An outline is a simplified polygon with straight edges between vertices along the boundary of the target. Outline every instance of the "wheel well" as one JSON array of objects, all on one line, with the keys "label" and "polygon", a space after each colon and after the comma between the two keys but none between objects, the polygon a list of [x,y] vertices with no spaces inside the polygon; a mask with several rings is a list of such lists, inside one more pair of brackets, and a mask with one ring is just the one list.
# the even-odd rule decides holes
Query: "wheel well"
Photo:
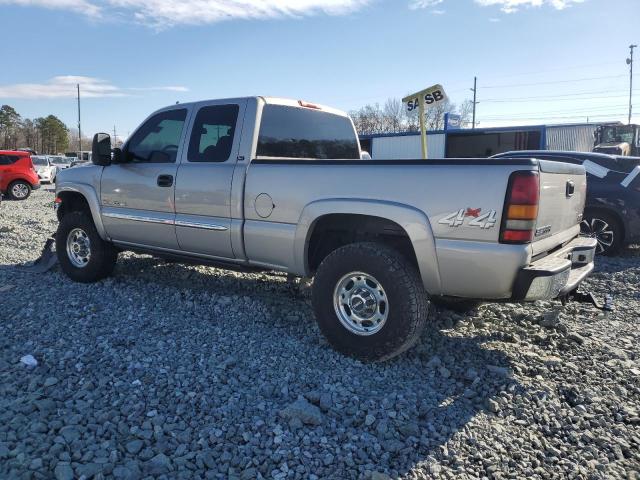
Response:
[{"label": "wheel well", "polygon": [[90,207],[85,197],[81,194],[77,192],[70,192],[66,191],[58,194],[58,198],[60,198],[61,202],[57,212],[57,216],[59,221],[67,214],[71,212],[86,212],[91,215]]},{"label": "wheel well", "polygon": [[624,244],[624,239],[626,235],[625,226],[624,222],[622,218],[616,211],[605,208],[599,207],[591,207],[587,206],[584,211],[584,216],[594,215],[598,213],[602,213],[613,218],[617,223],[621,230],[622,237],[621,240]]},{"label": "wheel well", "polygon": [[366,241],[375,241],[383,243],[397,250],[407,258],[418,268],[416,255],[411,241],[405,230],[398,224],[390,220],[380,217],[356,214],[330,214],[319,218],[315,223],[309,239],[307,251],[307,260],[310,271],[314,273],[324,258],[338,248],[348,244]]}]

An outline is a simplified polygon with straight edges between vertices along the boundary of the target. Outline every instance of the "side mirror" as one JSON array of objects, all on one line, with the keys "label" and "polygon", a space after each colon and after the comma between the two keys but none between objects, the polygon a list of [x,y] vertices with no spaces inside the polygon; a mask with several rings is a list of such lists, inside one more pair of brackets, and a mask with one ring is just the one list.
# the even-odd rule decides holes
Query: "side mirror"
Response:
[{"label": "side mirror", "polygon": [[93,136],[92,151],[92,163],[101,166],[107,166],[111,164],[111,140],[109,135],[105,133],[98,133]]}]

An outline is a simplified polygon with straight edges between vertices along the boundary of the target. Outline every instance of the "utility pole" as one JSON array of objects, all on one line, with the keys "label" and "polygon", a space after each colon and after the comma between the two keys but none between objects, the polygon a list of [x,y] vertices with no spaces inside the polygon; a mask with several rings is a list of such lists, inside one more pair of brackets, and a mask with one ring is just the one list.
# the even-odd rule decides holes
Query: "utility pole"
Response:
[{"label": "utility pole", "polygon": [[80,99],[80,91],[79,84],[77,84],[77,95],[78,117],[78,145],[79,149],[78,154],[79,158],[81,158],[82,146],[81,125],[81,120]]},{"label": "utility pole", "polygon": [[630,57],[626,61],[630,68],[630,77],[629,100],[629,106],[628,123],[631,124],[632,114],[632,103],[633,81],[633,50],[638,46],[633,44],[629,46],[630,50]]},{"label": "utility pole", "polygon": [[117,143],[116,128],[115,124],[113,130],[113,146],[116,147]]},{"label": "utility pole", "polygon": [[470,90],[473,91],[473,111],[472,124],[472,128],[475,129],[476,123],[476,106],[478,102],[477,101],[477,77],[474,76],[474,85],[473,89]]}]

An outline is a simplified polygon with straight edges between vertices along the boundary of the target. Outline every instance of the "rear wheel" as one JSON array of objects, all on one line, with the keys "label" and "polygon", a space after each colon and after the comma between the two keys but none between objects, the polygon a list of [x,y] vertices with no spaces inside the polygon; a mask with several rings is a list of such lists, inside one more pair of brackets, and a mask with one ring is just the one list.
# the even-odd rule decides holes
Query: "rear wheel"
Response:
[{"label": "rear wheel", "polygon": [[70,212],[61,219],[56,235],[56,250],[59,262],[65,274],[75,281],[85,283],[91,283],[102,279],[111,274],[117,259],[117,250],[109,243],[101,239],[90,216],[83,212]]},{"label": "rear wheel", "polygon": [[596,211],[592,211],[586,213],[581,225],[581,233],[585,236],[597,239],[596,253],[603,255],[613,255],[617,253],[621,250],[623,243],[623,229],[618,220],[612,215],[605,212]]},{"label": "rear wheel", "polygon": [[11,183],[8,190],[9,194],[13,200],[24,200],[28,198],[30,194],[32,189],[30,184],[22,180],[18,180]]},{"label": "rear wheel", "polygon": [[313,285],[313,303],[317,321],[322,332],[334,348],[344,354],[366,361],[377,361],[391,358],[411,347],[419,337],[425,326],[428,314],[429,301],[416,268],[399,252],[383,244],[367,243],[350,244],[339,248],[327,256],[319,266]]}]

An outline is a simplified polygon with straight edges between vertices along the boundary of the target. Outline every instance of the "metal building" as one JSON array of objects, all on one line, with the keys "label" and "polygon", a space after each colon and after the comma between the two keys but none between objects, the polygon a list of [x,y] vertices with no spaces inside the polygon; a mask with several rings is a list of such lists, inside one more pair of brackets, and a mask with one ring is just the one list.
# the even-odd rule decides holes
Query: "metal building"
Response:
[{"label": "metal building", "polygon": [[[592,151],[595,130],[599,124],[583,124],[543,125],[466,129],[459,129],[444,131],[430,131],[427,136],[428,158],[448,158],[485,157],[512,150],[534,149],[555,150]],[[416,132],[401,133],[360,135],[362,148],[370,153],[373,159],[415,159],[421,157],[420,134]]]}]

